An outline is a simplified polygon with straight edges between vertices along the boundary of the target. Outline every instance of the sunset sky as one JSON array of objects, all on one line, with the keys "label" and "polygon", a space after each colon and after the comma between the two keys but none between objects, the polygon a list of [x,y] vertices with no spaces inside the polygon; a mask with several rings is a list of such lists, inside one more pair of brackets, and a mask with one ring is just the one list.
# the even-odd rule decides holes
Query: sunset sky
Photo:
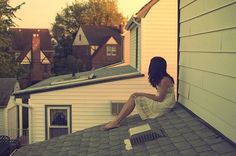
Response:
[{"label": "sunset sky", "polygon": [[[57,12],[59,12],[68,5],[69,5],[76,0],[11,0],[10,0],[10,4],[11,6],[15,6],[24,2],[27,4],[23,5],[21,9],[17,11],[16,16],[22,20],[14,19],[16,20],[14,20],[18,26],[16,27],[27,28],[51,28],[51,23],[53,23]],[[125,17],[130,17],[134,14],[140,9],[148,2],[151,0],[118,0],[118,8],[120,12],[122,12]]]}]

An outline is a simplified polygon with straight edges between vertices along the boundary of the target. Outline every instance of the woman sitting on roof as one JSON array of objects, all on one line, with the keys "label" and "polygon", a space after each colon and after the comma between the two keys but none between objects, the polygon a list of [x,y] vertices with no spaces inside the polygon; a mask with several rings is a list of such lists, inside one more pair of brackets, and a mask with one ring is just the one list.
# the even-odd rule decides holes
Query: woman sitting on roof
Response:
[{"label": "woman sitting on roof", "polygon": [[118,115],[115,120],[110,122],[103,127],[104,130],[109,130],[111,129],[120,127],[120,125],[121,121],[131,113],[135,107],[135,105],[140,116],[143,120],[151,118],[155,118],[162,115],[167,112],[172,108],[173,108],[176,102],[175,100],[174,87],[174,79],[166,72],[167,64],[164,58],[160,57],[155,57],[151,59],[149,67],[149,81],[152,86],[153,87],[157,89],[157,95],[153,94],[143,93],[133,93],[129,98],[127,102],[123,107],[121,111]]}]

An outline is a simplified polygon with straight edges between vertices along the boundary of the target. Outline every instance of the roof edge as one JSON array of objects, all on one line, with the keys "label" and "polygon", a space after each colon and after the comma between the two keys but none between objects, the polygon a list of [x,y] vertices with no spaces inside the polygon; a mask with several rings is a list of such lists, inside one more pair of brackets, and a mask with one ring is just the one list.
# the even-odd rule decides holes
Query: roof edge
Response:
[{"label": "roof edge", "polygon": [[99,78],[95,79],[91,79],[86,81],[79,82],[75,82],[62,84],[54,85],[50,85],[42,87],[33,88],[17,91],[12,94],[14,95],[30,94],[35,93],[49,91],[60,89],[64,89],[72,87],[81,86],[91,85],[94,84],[107,82],[120,80],[127,79],[135,78],[144,76],[144,74],[142,74],[139,72],[134,72],[132,73],[131,73],[119,75],[112,76]]},{"label": "roof edge", "polygon": [[149,11],[159,0],[150,0],[147,4],[142,7],[135,15],[140,18],[142,18],[146,16]]}]

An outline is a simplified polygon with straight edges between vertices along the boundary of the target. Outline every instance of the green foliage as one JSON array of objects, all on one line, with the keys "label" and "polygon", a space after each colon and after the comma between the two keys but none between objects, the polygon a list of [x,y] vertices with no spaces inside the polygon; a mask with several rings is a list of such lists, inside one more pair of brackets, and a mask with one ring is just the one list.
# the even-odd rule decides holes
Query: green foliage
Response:
[{"label": "green foliage", "polygon": [[7,50],[10,44],[10,42],[9,35],[10,35],[8,31],[9,27],[14,27],[15,25],[14,21],[13,23],[13,18],[18,18],[15,16],[15,12],[25,3],[23,3],[15,7],[11,7],[8,3],[7,0],[0,0],[0,49],[5,51],[6,50]]},{"label": "green foliage", "polygon": [[17,64],[14,58],[14,56],[12,56],[12,55],[5,52],[0,52],[0,77],[6,77],[4,78],[13,77],[17,77],[26,72],[19,64]]},{"label": "green foliage", "polygon": [[15,14],[14,14],[24,3],[21,4],[16,7],[12,7],[8,4],[7,0],[0,0],[0,77],[16,77],[20,75],[23,71],[23,70],[16,62],[13,55],[9,54],[9,48],[11,44],[10,35],[8,31],[9,27],[14,27],[15,25],[14,21],[13,23],[13,18],[16,18]]},{"label": "green foliage", "polygon": [[121,24],[123,22],[124,18],[122,14],[118,12],[117,4],[117,0],[90,0],[86,2],[80,2],[76,1],[62,10],[62,12],[57,14],[55,18],[55,22],[53,25],[52,31],[54,36],[59,42],[61,41],[63,37],[66,38],[71,38],[73,41],[73,37],[74,37],[76,32],[77,32],[80,25],[98,25],[113,26],[117,26]]}]

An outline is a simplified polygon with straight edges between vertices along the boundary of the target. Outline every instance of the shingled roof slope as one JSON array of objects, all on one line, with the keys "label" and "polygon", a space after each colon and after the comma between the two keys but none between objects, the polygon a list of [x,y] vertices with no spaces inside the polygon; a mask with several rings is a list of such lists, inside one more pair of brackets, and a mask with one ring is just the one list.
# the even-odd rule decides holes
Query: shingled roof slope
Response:
[{"label": "shingled roof slope", "polygon": [[[41,81],[23,90],[18,91],[13,94],[16,94],[14,95],[27,93],[28,94],[37,92],[41,92],[49,90],[54,90],[62,88],[66,88],[78,86],[82,85],[86,85],[104,82],[113,81],[119,79],[125,79],[133,77],[143,76],[142,74],[137,71],[138,70],[134,68],[129,65],[124,65],[126,66],[112,67],[108,67],[100,68],[98,69],[85,72],[77,73],[75,77],[72,77],[72,74],[69,74],[51,77],[47,79]],[[76,80],[78,80],[82,77],[87,77],[93,73],[95,77],[92,79],[87,79],[76,82]],[[60,85],[52,85],[52,83],[58,82],[62,82],[65,81],[74,81],[70,83],[63,83]],[[131,75],[130,77],[128,76]],[[121,78],[116,78],[119,77]]]},{"label": "shingled roof slope", "polygon": [[[45,141],[33,144],[20,148],[13,156],[30,156],[43,155],[52,156],[57,155],[66,156],[64,155],[73,156],[128,156],[132,155],[137,156],[206,156],[225,156],[236,155],[236,147],[231,144],[213,130],[202,123],[197,117],[186,111],[184,107],[178,104],[172,111],[160,117],[143,121],[138,115],[130,116],[123,122],[121,127],[119,128],[108,131],[100,131],[101,125],[90,128],[67,135],[62,136]],[[148,123],[153,130],[161,128],[166,132],[166,137],[159,137],[158,139],[133,146],[131,150],[125,150],[124,139],[129,139],[128,129],[135,126],[144,124]]]},{"label": "shingled roof slope", "polygon": [[17,84],[17,79],[15,78],[0,78],[0,107],[6,107],[10,98],[10,97],[12,94],[14,90],[15,86],[16,82]]},{"label": "shingled roof slope", "polygon": [[85,35],[88,40],[88,42],[92,45],[102,45],[106,40],[112,36],[118,43],[119,44],[121,44],[122,40],[119,30],[115,28],[106,26],[84,26],[86,25],[82,26],[81,27]]},{"label": "shingled roof slope", "polygon": [[31,48],[32,42],[32,36],[34,33],[38,33],[40,36],[40,49],[43,50],[53,50],[51,43],[51,37],[48,29],[39,29],[21,28],[10,28],[9,31],[12,35],[12,46],[13,50],[25,51],[30,45]]}]

